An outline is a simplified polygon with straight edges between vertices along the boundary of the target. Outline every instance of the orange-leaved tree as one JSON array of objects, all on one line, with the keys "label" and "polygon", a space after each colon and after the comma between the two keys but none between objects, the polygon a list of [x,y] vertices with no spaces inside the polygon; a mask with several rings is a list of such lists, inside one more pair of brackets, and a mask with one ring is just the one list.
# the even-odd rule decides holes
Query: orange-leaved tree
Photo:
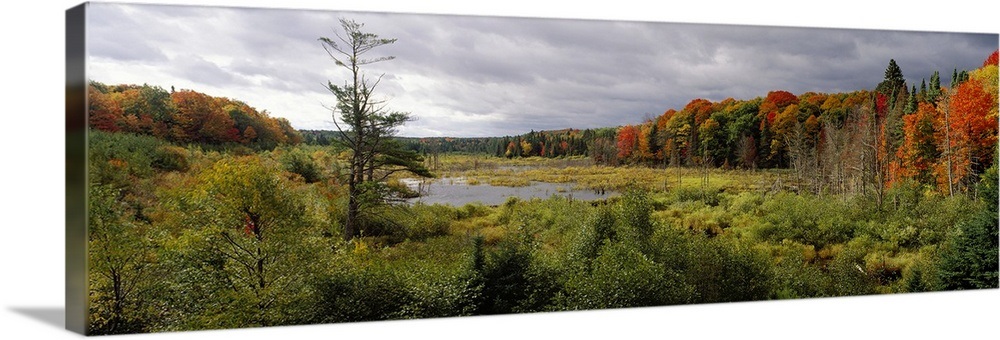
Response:
[{"label": "orange-leaved tree", "polygon": [[974,174],[980,172],[991,163],[997,139],[997,119],[991,117],[997,105],[997,95],[986,91],[983,83],[978,79],[973,78],[958,85],[949,98],[938,104],[943,114],[939,116],[939,150],[944,158],[935,169],[939,184],[943,190],[953,193],[955,187],[968,182]]},{"label": "orange-leaved tree", "polygon": [[934,184],[933,166],[937,163],[939,155],[935,138],[935,124],[937,111],[931,103],[920,102],[916,112],[903,116],[904,123],[903,127],[904,137],[902,144],[897,151],[897,161],[893,164],[890,176],[894,182],[903,179],[912,179],[920,183],[929,184]]},{"label": "orange-leaved tree", "polygon": [[617,159],[624,162],[630,159],[635,151],[638,144],[639,131],[635,126],[627,125],[620,128],[617,135]]}]

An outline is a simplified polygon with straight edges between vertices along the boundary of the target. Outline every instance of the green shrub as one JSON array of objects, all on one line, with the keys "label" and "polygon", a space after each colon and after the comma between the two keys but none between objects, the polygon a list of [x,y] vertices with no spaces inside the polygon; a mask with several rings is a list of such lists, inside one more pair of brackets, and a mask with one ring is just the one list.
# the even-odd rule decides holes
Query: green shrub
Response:
[{"label": "green shrub", "polygon": [[832,295],[847,296],[873,294],[876,290],[877,282],[867,270],[865,258],[869,250],[875,246],[873,242],[864,238],[856,238],[847,243],[845,247],[837,254],[828,266],[829,274],[832,285]]},{"label": "green shrub", "polygon": [[652,306],[687,303],[693,294],[693,287],[685,283],[682,276],[678,273],[670,270],[659,264],[633,246],[621,243],[610,243],[601,248],[600,255],[593,261],[593,268],[588,271],[578,271],[572,274],[566,282],[559,303],[561,309],[575,310],[586,309]]},{"label": "green shrub", "polygon": [[811,259],[807,258],[806,254],[812,255],[814,247],[790,241],[771,247],[771,258],[774,263],[773,267],[774,279],[773,298],[782,299],[822,297],[831,295],[830,290],[831,281],[829,276],[822,271],[820,265],[813,264]]},{"label": "green shrub", "polygon": [[669,190],[671,198],[674,202],[699,201],[711,206],[715,206],[719,204],[722,191],[721,188],[709,187],[708,188],[688,186],[680,186]]},{"label": "green shrub", "polygon": [[733,241],[718,238],[708,239],[701,236],[694,236],[689,238],[691,245],[688,252],[686,269],[684,273],[686,282],[693,287],[695,292],[693,302],[704,303],[763,300],[771,297],[773,273],[768,258],[753,249]]},{"label": "green shrub", "polygon": [[622,239],[628,239],[628,241],[641,243],[646,242],[653,232],[654,226],[651,218],[652,208],[652,204],[650,199],[646,193],[640,191],[632,190],[622,195],[621,201],[615,205],[615,216],[616,220],[615,229],[615,237]]},{"label": "green shrub", "polygon": [[183,172],[189,170],[188,153],[187,149],[175,146],[163,145],[158,148],[154,159],[151,165],[158,169],[166,171],[178,171]]},{"label": "green shrub", "polygon": [[432,205],[416,204],[408,209],[409,213],[402,217],[401,223],[406,227],[405,234],[408,239],[413,240],[422,240],[431,237],[443,235],[447,234],[451,221],[455,219],[457,214],[455,209],[450,207],[436,204]]},{"label": "green shrub", "polygon": [[548,305],[558,289],[553,272],[535,260],[535,251],[533,247],[519,240],[509,240],[499,245],[497,249],[480,256],[474,268],[481,287],[476,304],[476,314],[499,314],[541,311]]},{"label": "green shrub", "polygon": [[480,203],[470,203],[463,205],[459,210],[458,208],[456,219],[463,219],[480,217],[484,217],[488,215],[492,212],[492,208],[491,208]]},{"label": "green shrub", "polygon": [[955,234],[948,240],[943,251],[939,267],[939,276],[944,289],[955,290],[997,288],[1000,283],[998,273],[998,217],[995,212],[983,211],[960,223]]},{"label": "green shrub", "polygon": [[402,278],[395,270],[373,267],[367,268],[343,268],[316,283],[317,297],[310,322],[321,323],[383,320],[404,318],[408,316],[406,306],[413,304],[415,298],[406,287]]},{"label": "green shrub", "polygon": [[758,193],[750,192],[742,192],[735,196],[730,196],[727,200],[728,211],[732,214],[738,214],[759,215],[761,212],[761,207],[764,202],[764,196]]},{"label": "green shrub", "polygon": [[313,183],[322,180],[323,176],[320,168],[309,154],[302,150],[297,148],[293,148],[285,151],[279,159],[287,171],[300,175],[304,179],[306,183]]},{"label": "green shrub", "polygon": [[753,233],[760,239],[774,243],[779,243],[786,239],[822,248],[828,245],[846,242],[854,237],[856,226],[855,218],[849,206],[840,200],[831,200],[808,195],[798,195],[782,192],[765,201],[761,208],[763,215],[751,228]]}]

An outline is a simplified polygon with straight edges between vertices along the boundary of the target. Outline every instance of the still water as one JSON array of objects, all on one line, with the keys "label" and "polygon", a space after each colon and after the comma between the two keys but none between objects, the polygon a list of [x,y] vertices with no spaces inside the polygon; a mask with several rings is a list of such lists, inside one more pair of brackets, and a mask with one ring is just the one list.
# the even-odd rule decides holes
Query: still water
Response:
[{"label": "still water", "polygon": [[425,204],[449,204],[456,206],[477,202],[487,205],[499,205],[505,202],[508,197],[517,197],[522,199],[545,198],[556,195],[583,200],[592,200],[603,199],[618,195],[618,193],[608,190],[597,192],[588,189],[574,190],[574,183],[557,183],[531,182],[529,186],[517,187],[494,186],[483,183],[471,185],[462,177],[431,180],[407,179],[402,180],[410,189],[421,192],[422,196],[407,201],[411,203],[421,202]]}]

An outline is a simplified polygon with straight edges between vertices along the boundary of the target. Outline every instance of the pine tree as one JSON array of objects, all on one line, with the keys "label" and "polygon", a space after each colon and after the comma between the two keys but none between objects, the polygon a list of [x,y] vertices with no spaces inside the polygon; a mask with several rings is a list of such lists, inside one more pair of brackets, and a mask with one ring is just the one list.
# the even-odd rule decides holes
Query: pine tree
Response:
[{"label": "pine tree", "polygon": [[388,197],[374,198],[379,195],[378,184],[394,172],[407,171],[422,177],[432,177],[423,165],[418,153],[403,149],[402,144],[392,140],[398,128],[412,119],[410,113],[387,110],[384,100],[373,99],[373,94],[382,77],[367,78],[362,70],[362,66],[395,59],[392,55],[369,58],[363,55],[376,48],[394,43],[397,39],[387,39],[362,31],[364,24],[342,18],[340,22],[343,32],[336,32],[336,38],[319,37],[325,50],[337,66],[345,68],[351,76],[342,86],[328,82],[328,89],[337,98],[337,105],[331,108],[334,114],[334,122],[340,137],[336,141],[351,152],[347,182],[349,190],[348,208],[344,226],[344,236],[348,241],[359,234],[364,206],[376,203]]},{"label": "pine tree", "polygon": [[958,231],[950,238],[942,255],[938,276],[945,289],[953,290],[997,288],[1000,283],[998,265],[998,215],[997,166],[995,161],[991,168],[986,171],[982,177],[978,190],[987,208],[959,224]]},{"label": "pine tree", "polygon": [[884,73],[884,80],[876,87],[876,91],[880,92],[886,95],[895,95],[899,88],[905,86],[905,80],[901,70],[893,58],[891,59]]},{"label": "pine tree", "polygon": [[921,84],[919,95],[919,99],[926,102],[928,93],[927,88],[926,79],[922,79]]},{"label": "pine tree", "polygon": [[926,101],[936,106],[941,94],[940,76],[938,71],[935,71],[932,75],[930,79],[930,83],[927,94]]},{"label": "pine tree", "polygon": [[917,108],[917,95],[916,88],[914,85],[912,90],[908,97],[907,103],[904,109],[904,114],[911,114],[915,112]]}]

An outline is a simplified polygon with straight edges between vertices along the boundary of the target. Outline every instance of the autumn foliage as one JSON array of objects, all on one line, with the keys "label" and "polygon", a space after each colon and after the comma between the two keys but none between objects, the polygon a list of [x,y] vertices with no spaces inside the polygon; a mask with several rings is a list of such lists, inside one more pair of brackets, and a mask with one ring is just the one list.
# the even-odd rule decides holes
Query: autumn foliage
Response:
[{"label": "autumn foliage", "polygon": [[904,116],[904,140],[896,155],[898,163],[893,166],[896,177],[913,179],[919,182],[926,183],[932,182],[933,176],[932,170],[939,155],[934,135],[937,112],[934,106],[929,103],[920,103],[915,113]]},{"label": "autumn foliage", "polygon": [[617,155],[618,159],[627,159],[633,156],[638,145],[639,130],[634,126],[630,125],[626,125],[619,129],[618,134],[617,142],[616,146],[618,151]]},{"label": "autumn foliage", "polygon": [[991,65],[998,66],[998,52],[999,50],[993,52],[984,62],[982,66],[985,67]]},{"label": "autumn foliage", "polygon": [[974,78],[960,84],[952,93],[948,107],[939,107],[948,111],[948,115],[939,115],[939,126],[947,126],[947,129],[938,128],[939,148],[943,155],[936,168],[937,181],[942,190],[948,187],[949,181],[953,187],[967,181],[971,175],[981,172],[992,163],[997,141],[997,120],[989,115],[997,105],[997,93],[989,93],[984,89],[985,84]]},{"label": "autumn foliage", "polygon": [[613,157],[594,157],[595,162],[609,164],[644,164],[654,166],[688,166],[796,168],[797,175],[812,174],[817,191],[825,187],[845,189],[851,187],[882,191],[905,181],[934,187],[945,193],[969,189],[977,177],[993,162],[997,143],[997,59],[995,51],[984,63],[983,68],[966,72],[968,79],[955,84],[954,88],[942,87],[939,95],[931,95],[924,86],[921,93],[904,89],[893,98],[887,94],[865,90],[846,93],[824,93],[808,92],[797,96],[787,91],[771,91],[766,96],[747,100],[727,99],[717,102],[699,98],[691,101],[680,110],[671,109],[638,125],[622,125],[615,132]]},{"label": "autumn foliage", "polygon": [[89,120],[91,128],[113,132],[124,132],[151,135],[177,143],[238,144],[268,149],[281,144],[296,144],[302,141],[301,136],[285,118],[271,118],[266,111],[262,112],[242,102],[228,98],[216,97],[190,90],[166,91],[161,88],[145,85],[107,85],[92,81],[88,91],[89,105]]}]

